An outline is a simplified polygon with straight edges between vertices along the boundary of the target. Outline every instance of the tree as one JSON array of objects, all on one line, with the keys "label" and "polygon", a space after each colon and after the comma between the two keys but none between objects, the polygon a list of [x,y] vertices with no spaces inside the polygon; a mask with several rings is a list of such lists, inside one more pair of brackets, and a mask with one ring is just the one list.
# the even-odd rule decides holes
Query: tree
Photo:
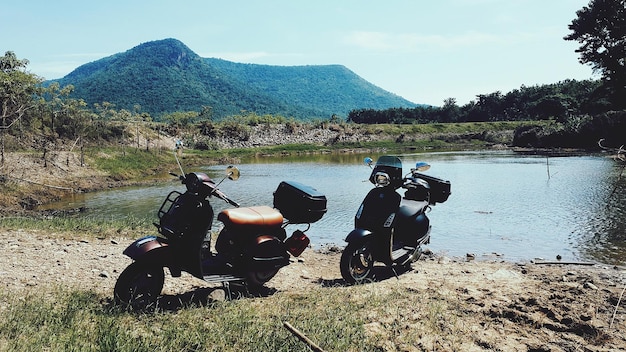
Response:
[{"label": "tree", "polygon": [[626,108],[626,103],[623,98],[626,94],[626,0],[591,0],[588,5],[576,12],[577,16],[568,27],[572,32],[563,39],[576,41],[582,44],[575,52],[580,53],[579,62],[583,64],[590,64],[595,72],[601,74],[606,87],[612,92],[613,102],[617,108]]},{"label": "tree", "polygon": [[0,149],[0,164],[4,164],[4,142],[5,132],[14,124],[22,118],[26,111],[36,106],[36,101],[33,96],[39,92],[42,79],[35,75],[24,71],[29,61],[25,59],[17,59],[16,55],[11,51],[7,51],[3,57],[0,57]]},{"label": "tree", "polygon": [[468,121],[476,122],[495,121],[503,120],[502,104],[503,100],[503,96],[499,90],[490,94],[481,94],[477,95],[477,101],[472,110],[469,112]]},{"label": "tree", "polygon": [[[53,139],[57,133],[57,120],[63,115],[68,115],[68,104],[70,94],[73,92],[74,88],[71,84],[62,88],[60,86],[56,81],[43,90],[44,91],[48,101],[47,106],[49,108],[50,116],[50,120],[49,129]],[[62,122],[60,125],[63,126]]]},{"label": "tree", "polygon": [[460,108],[458,107],[456,99],[451,97],[444,100],[444,103],[440,110],[441,117],[438,119],[442,122],[457,122],[459,118],[460,114]]}]

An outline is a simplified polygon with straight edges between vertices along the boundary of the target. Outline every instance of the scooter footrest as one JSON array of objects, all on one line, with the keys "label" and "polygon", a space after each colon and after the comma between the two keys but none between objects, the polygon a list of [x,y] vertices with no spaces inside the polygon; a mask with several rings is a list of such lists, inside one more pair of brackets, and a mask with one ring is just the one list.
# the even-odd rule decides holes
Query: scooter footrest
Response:
[{"label": "scooter footrest", "polygon": [[395,261],[402,257],[403,256],[407,255],[409,252],[410,251],[405,248],[401,248],[393,251],[391,256],[393,261]]},{"label": "scooter footrest", "polygon": [[205,282],[212,283],[233,282],[239,281],[237,282],[245,282],[245,278],[237,276],[231,275],[207,275],[202,277]]}]

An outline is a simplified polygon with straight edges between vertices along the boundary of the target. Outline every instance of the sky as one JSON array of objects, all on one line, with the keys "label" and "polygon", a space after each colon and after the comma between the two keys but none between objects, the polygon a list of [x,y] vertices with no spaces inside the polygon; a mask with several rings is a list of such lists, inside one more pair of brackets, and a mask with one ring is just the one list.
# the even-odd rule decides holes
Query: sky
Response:
[{"label": "sky", "polygon": [[562,39],[571,32],[567,27],[589,0],[290,0],[119,0],[97,1],[71,0],[8,1],[0,7],[0,55],[12,50],[19,59],[28,59],[27,70],[46,79],[61,78],[81,65],[127,50],[146,42],[168,38],[178,39],[201,57],[213,57],[235,62],[287,66],[340,64],[379,87],[415,103],[440,106],[446,98],[454,98],[459,106],[475,101],[477,95],[499,91],[504,94],[519,87],[554,83],[568,79],[595,79],[591,66],[578,63],[578,43]]}]

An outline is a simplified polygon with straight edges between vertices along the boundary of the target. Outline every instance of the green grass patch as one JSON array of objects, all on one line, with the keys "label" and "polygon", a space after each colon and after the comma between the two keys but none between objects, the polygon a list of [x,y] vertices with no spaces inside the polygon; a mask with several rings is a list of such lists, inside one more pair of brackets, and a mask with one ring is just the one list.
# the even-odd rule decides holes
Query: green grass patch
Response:
[{"label": "green grass patch", "polygon": [[477,122],[455,123],[440,123],[418,124],[405,124],[407,125],[398,124],[349,125],[345,125],[346,128],[358,129],[371,134],[389,134],[414,133],[428,134],[435,133],[445,133],[449,134],[468,133],[473,133],[487,131],[491,131],[512,130],[520,126],[531,124],[537,124],[542,122],[534,121],[530,122],[522,121],[502,121],[500,122]]},{"label": "green grass patch", "polygon": [[[464,302],[429,288],[429,299],[419,299],[419,293],[412,289],[400,286],[382,288],[376,284],[345,287],[319,287],[300,293],[279,293],[261,298],[244,298],[227,301],[200,300],[189,302],[190,295],[171,297],[181,302],[172,309],[157,308],[149,312],[129,312],[111,304],[110,298],[93,292],[58,288],[40,289],[21,295],[0,291],[0,350],[39,351],[43,350],[90,351],[311,351],[308,347],[283,326],[287,321],[325,351],[367,351],[429,349],[461,350],[472,343],[474,331],[465,324]],[[198,290],[193,295],[209,295]]]},{"label": "green grass patch", "polygon": [[89,151],[88,155],[94,164],[94,167],[106,173],[115,179],[122,180],[133,179],[147,175],[153,175],[166,172],[168,166],[175,167],[176,164],[171,152],[159,152],[130,148],[95,148]]},{"label": "green grass patch", "polygon": [[309,351],[307,347],[283,327],[283,322],[288,321],[328,351],[377,351],[376,347],[367,339],[363,329],[363,319],[358,312],[363,303],[347,299],[339,292],[328,296],[326,291],[314,291],[306,295],[278,295],[257,299],[250,298],[223,302],[213,302],[205,306],[191,305],[177,311],[160,311],[145,313],[127,312],[111,305],[107,298],[91,292],[66,290],[60,288],[50,292],[34,291],[24,297],[7,293],[0,293],[0,350],[39,351],[43,350],[88,351]]},{"label": "green grass patch", "polygon": [[149,234],[154,233],[155,228],[152,224],[153,218],[139,218],[130,216],[126,217],[114,217],[106,218],[97,216],[83,215],[78,215],[74,216],[70,215],[50,216],[41,215],[31,216],[7,216],[0,218],[0,229],[5,230],[12,230],[25,229],[39,231],[53,232],[61,235],[66,238],[105,238],[129,235],[136,237]]}]

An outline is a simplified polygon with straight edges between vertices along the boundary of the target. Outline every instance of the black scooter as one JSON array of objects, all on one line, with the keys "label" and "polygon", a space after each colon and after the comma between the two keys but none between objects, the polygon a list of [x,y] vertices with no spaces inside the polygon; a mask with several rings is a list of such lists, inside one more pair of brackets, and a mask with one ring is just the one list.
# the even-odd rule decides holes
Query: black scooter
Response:
[{"label": "black scooter", "polygon": [[[422,253],[422,245],[429,243],[431,227],[427,214],[433,204],[446,202],[450,194],[450,182],[420,173],[431,168],[427,163],[419,163],[403,178],[402,161],[396,156],[381,156],[376,162],[368,180],[376,186],[367,195],[359,207],[355,217],[355,229],[348,234],[345,240],[348,244],[342,253],[340,264],[341,274],[345,281],[352,284],[374,279],[374,262],[381,262],[392,269],[397,277],[396,266],[407,266],[419,259]],[[364,162],[372,168],[372,158],[366,158]],[[396,191],[400,187],[406,190],[403,197]]]},{"label": "black scooter", "polygon": [[[311,187],[292,181],[282,181],[274,193],[274,207],[266,206],[241,207],[218,189],[218,185],[227,178],[234,180],[239,179],[239,170],[235,167],[228,167],[226,177],[216,184],[205,173],[193,172],[178,176],[187,189],[184,193],[171,191],[158,211],[159,222],[155,224],[161,236],[150,236],[138,239],[125,249],[124,254],[134,260],[119,276],[114,289],[114,298],[117,303],[136,309],[155,305],[164,284],[164,267],[168,268],[172,277],[180,277],[183,271],[207,282],[222,283],[229,297],[231,293],[227,283],[238,282],[251,291],[258,290],[282,268],[290,263],[290,255],[298,257],[310,242],[305,233],[311,223],[318,221],[326,213],[326,197]],[[209,200],[213,195],[235,207],[220,212],[217,217],[224,225],[216,240],[214,252],[211,248],[210,231],[214,213]],[[287,239],[285,227],[290,224],[303,224],[307,226],[303,231],[297,230]]]}]

